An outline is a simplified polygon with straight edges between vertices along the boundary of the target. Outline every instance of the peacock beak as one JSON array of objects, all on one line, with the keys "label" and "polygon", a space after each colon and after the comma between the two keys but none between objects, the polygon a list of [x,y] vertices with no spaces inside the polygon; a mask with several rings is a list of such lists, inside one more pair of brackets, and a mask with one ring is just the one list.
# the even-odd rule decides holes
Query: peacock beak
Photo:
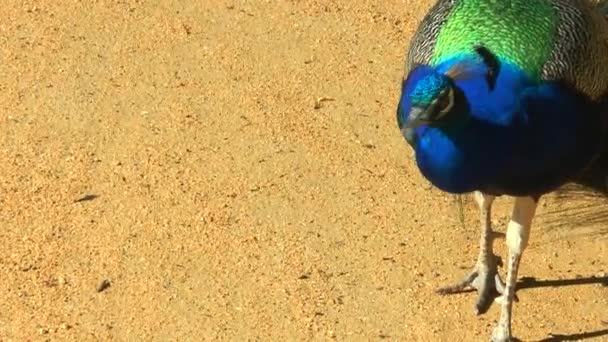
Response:
[{"label": "peacock beak", "polygon": [[413,129],[427,124],[431,122],[430,113],[426,108],[413,107],[410,112],[408,119],[405,125],[405,128]]}]

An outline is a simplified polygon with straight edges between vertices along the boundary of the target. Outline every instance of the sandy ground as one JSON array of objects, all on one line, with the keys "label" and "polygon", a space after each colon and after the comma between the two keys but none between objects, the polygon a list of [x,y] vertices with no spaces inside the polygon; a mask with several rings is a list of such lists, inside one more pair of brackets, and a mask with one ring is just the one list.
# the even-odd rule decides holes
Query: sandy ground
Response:
[{"label": "sandy ground", "polygon": [[[461,211],[453,198],[431,188],[417,171],[411,153],[396,126],[395,113],[405,51],[414,28],[431,1],[322,1],[318,0],[266,1],[49,1],[7,0],[0,8],[0,239],[0,335],[2,341],[51,340],[87,341],[322,340],[485,341],[499,313],[496,304],[483,317],[473,315],[474,293],[442,297],[432,291],[463,276],[477,256],[478,227],[476,207],[469,198]],[[514,333],[524,341],[544,340],[554,334],[567,339],[608,340],[608,276],[608,212],[605,200],[575,196],[564,198],[554,194],[543,199],[519,276],[537,279],[521,287],[514,313]],[[494,222],[505,228],[511,199],[499,199]],[[101,281],[108,279],[110,286],[98,292]],[[316,98],[332,98],[315,108]],[[498,248],[504,256],[504,242],[498,241]]]}]

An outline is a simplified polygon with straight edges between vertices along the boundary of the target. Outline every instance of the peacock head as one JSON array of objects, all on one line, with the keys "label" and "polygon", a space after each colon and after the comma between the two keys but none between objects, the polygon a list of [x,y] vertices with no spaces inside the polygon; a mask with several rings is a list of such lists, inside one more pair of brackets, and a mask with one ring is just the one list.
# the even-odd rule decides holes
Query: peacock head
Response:
[{"label": "peacock head", "polygon": [[431,72],[416,83],[409,95],[409,99],[411,104],[411,108],[408,116],[409,118],[407,125],[413,128],[422,125],[428,125],[441,124],[442,120],[449,116],[454,108],[455,102],[455,88],[453,80],[447,75],[436,72]]},{"label": "peacock head", "polygon": [[457,84],[461,80],[482,77],[491,89],[494,85],[498,64],[496,58],[485,47],[475,47],[476,54],[471,58],[464,58],[450,65],[445,69],[422,65],[417,67],[411,71],[403,82],[403,87],[397,115],[400,128],[410,130],[425,125],[436,127],[450,123],[455,119],[468,117],[469,108],[467,98]]}]

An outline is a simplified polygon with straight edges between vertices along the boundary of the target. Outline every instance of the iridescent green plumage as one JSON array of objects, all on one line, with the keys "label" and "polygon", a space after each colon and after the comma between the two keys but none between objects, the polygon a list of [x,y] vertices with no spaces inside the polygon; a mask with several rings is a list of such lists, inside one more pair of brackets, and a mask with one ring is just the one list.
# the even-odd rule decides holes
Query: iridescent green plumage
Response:
[{"label": "iridescent green plumage", "polygon": [[532,79],[547,80],[563,80],[595,99],[605,95],[605,91],[608,87],[608,31],[604,18],[596,6],[608,7],[605,1],[575,0],[439,0],[423,20],[411,41],[406,67],[406,74],[414,65],[423,64],[435,65],[449,58],[472,52],[472,45],[482,44],[504,61],[518,64]]},{"label": "iridescent green plumage", "polygon": [[[457,2],[439,33],[431,61],[432,66],[438,64],[449,58],[464,52],[469,52],[472,46],[482,44],[502,59],[517,64],[533,78],[539,77],[544,64],[549,59],[557,25],[557,18],[555,10],[547,1],[524,0],[498,1],[469,0]],[[488,20],[488,18],[496,17],[496,13],[502,14],[495,20]]]}]

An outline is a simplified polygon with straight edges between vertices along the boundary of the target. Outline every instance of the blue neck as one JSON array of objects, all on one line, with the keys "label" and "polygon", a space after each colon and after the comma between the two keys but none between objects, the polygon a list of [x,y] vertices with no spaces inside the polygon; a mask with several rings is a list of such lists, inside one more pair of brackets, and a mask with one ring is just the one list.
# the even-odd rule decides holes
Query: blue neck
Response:
[{"label": "blue neck", "polygon": [[[586,98],[557,83],[538,85],[531,80],[517,67],[503,62],[493,90],[485,78],[485,69],[481,64],[470,70],[472,77],[454,81],[467,99],[464,110],[469,115],[461,115],[459,121],[435,127],[423,126],[416,129],[416,161],[423,175],[439,188],[450,193],[461,193],[482,190],[513,194],[547,191],[588,161],[596,137],[594,127],[586,125],[582,115],[577,114],[582,110],[592,111]],[[408,89],[433,69],[425,66],[413,71],[407,84],[400,105],[400,120],[405,121],[411,105],[407,97]],[[560,180],[549,177],[553,169],[562,167],[563,171]],[[451,66],[456,60],[449,60],[435,69],[442,72]],[[565,168],[562,164],[567,161],[571,164]],[[579,151],[585,148],[589,153]]]}]

